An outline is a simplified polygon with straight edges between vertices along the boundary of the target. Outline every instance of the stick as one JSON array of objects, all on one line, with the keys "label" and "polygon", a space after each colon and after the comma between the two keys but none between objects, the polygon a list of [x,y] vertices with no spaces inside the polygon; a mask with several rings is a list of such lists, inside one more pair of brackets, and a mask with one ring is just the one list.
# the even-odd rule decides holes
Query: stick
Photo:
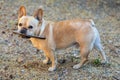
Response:
[{"label": "stick", "polygon": [[32,38],[45,39],[47,38],[43,37],[39,37],[37,36],[27,35],[23,34],[16,31],[13,31],[14,34],[17,34],[23,36],[30,38],[32,37]]}]

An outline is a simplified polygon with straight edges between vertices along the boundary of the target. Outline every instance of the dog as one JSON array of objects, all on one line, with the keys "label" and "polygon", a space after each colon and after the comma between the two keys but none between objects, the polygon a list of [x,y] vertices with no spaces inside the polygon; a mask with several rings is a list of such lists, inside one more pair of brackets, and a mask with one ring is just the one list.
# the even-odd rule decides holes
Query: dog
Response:
[{"label": "dog", "polygon": [[48,71],[52,71],[56,70],[57,62],[56,55],[55,57],[54,51],[57,49],[61,49],[66,48],[72,45],[78,44],[80,49],[81,61],[81,62],[73,66],[74,69],[78,69],[81,68],[84,63],[88,60],[88,56],[90,52],[93,48],[96,48],[100,53],[104,62],[107,62],[106,55],[103,49],[101,44],[100,37],[98,30],[96,28],[94,23],[92,19],[79,19],[67,20],[55,22],[49,21],[44,20],[43,15],[43,9],[41,8],[39,8],[35,11],[33,16],[28,16],[26,13],[26,8],[23,6],[22,5],[19,9],[18,14],[18,32],[23,33],[21,34],[32,35],[41,36],[46,38],[47,39],[43,40],[35,38],[30,38],[31,41],[34,47],[35,47],[38,49],[44,50],[43,51],[45,56],[45,60],[42,61],[44,62],[42,63],[47,64],[50,60],[52,65],[53,66],[49,67]]}]

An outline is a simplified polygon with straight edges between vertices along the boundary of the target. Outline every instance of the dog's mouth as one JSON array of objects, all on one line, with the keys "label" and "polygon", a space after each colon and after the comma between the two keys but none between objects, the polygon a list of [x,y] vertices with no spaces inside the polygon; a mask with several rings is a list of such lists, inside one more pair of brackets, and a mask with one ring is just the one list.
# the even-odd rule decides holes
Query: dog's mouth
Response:
[{"label": "dog's mouth", "polygon": [[26,35],[20,35],[20,37],[25,39],[29,39],[30,37]]},{"label": "dog's mouth", "polygon": [[20,37],[28,39],[31,38],[35,38],[45,40],[47,38],[43,37],[35,36],[23,34],[16,31],[15,31],[12,33],[18,34]]},{"label": "dog's mouth", "polygon": [[31,37],[27,35],[19,32],[14,32],[12,33],[19,34],[18,38],[19,37],[26,39],[29,39]]}]

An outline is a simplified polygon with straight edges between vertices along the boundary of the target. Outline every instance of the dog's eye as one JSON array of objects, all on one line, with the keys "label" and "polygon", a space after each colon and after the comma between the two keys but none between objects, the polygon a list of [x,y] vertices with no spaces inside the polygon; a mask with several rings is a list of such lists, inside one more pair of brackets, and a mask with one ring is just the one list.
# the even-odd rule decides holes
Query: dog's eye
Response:
[{"label": "dog's eye", "polygon": [[22,26],[22,23],[19,23],[19,26]]},{"label": "dog's eye", "polygon": [[28,28],[31,29],[34,27],[30,25]]}]

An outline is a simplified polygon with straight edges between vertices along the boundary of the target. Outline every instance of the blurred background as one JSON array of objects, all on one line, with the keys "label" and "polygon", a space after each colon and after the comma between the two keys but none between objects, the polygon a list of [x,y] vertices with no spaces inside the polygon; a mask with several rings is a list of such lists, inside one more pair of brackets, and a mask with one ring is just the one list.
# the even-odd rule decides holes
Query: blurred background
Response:
[{"label": "blurred background", "polygon": [[[53,80],[100,80],[118,80],[120,79],[119,74],[120,76],[120,22],[120,0],[33,0],[0,0],[0,80]],[[42,63],[42,59],[44,59],[42,51],[37,52],[35,48],[34,48],[29,40],[18,37],[18,35],[14,35],[12,32],[17,29],[17,24],[16,26],[18,19],[18,10],[21,5],[23,5],[26,7],[28,16],[29,15],[33,15],[33,12],[40,6],[42,6],[44,10],[44,18],[45,20],[56,21],[79,18],[89,18],[93,19],[96,25],[96,27],[100,33],[101,38],[104,50],[105,50],[109,63],[108,65],[104,65],[94,62],[97,59],[101,59],[97,52],[94,50],[91,52],[88,63],[82,68],[78,70],[73,70],[72,67],[74,64],[80,62],[80,60],[78,57],[79,53],[79,49],[77,49],[73,47],[68,48],[64,50],[57,51],[54,53],[58,55],[58,60],[64,59],[66,63],[59,63],[58,65],[58,69],[54,72],[48,72],[47,70],[50,65],[43,65]]]}]

